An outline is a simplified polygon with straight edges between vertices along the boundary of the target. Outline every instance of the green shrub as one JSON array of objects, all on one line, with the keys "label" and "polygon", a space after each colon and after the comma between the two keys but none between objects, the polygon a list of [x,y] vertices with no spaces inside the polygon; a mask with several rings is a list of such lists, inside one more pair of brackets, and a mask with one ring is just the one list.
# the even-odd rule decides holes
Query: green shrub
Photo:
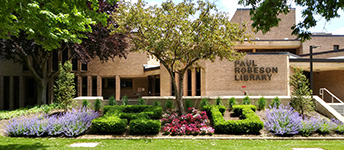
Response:
[{"label": "green shrub", "polygon": [[229,99],[228,101],[229,107],[230,112],[231,111],[233,106],[236,105],[236,99],[233,97]]},{"label": "green shrub", "polygon": [[216,100],[216,105],[223,105],[222,102],[221,98],[219,96]]},{"label": "green shrub", "polygon": [[342,125],[338,125],[336,129],[335,129],[337,133],[343,134],[344,132],[344,124],[340,124]]},{"label": "green shrub", "polygon": [[256,106],[250,105],[243,106],[241,105],[236,105],[233,109],[241,112],[240,116],[242,116],[240,120],[224,120],[224,119],[221,113],[218,108],[218,107],[214,106],[210,106],[210,115],[209,119],[211,119],[214,128],[216,133],[229,134],[259,134],[259,130],[263,129],[264,124],[252,109],[252,108]]},{"label": "green shrub", "polygon": [[145,99],[144,101],[141,97],[138,99],[138,105],[146,105]]},{"label": "green shrub", "polygon": [[158,134],[161,128],[161,122],[158,120],[152,120],[136,119],[137,120],[132,120],[129,125],[130,127],[130,134],[135,135],[147,135]]},{"label": "green shrub", "polygon": [[112,96],[110,97],[109,98],[109,105],[112,105],[110,106],[115,105],[116,105],[115,98],[116,97]]},{"label": "green shrub", "polygon": [[[157,119],[161,118],[162,114],[162,108],[158,106],[144,105],[128,105],[124,106],[122,105],[119,105],[115,106],[104,106],[103,111],[104,114],[107,115],[116,115],[120,116],[125,117],[128,119],[136,119],[145,116],[147,116],[152,119]],[[136,115],[134,114],[141,115],[136,117],[134,116],[130,116],[132,115]],[[124,113],[128,113],[130,115],[123,115]]]},{"label": "green shrub", "polygon": [[153,106],[157,106],[160,107],[161,106],[161,102],[159,101],[154,101]]},{"label": "green shrub", "polygon": [[251,101],[249,97],[247,95],[243,100],[243,105],[250,105]]},{"label": "green shrub", "polygon": [[242,114],[242,110],[245,108],[251,109],[253,112],[256,112],[256,106],[252,105],[236,105],[234,106],[233,107],[233,111],[235,116],[240,116]]},{"label": "green shrub", "polygon": [[226,107],[223,105],[215,105],[217,106],[206,105],[208,106],[204,106],[202,110],[202,111],[206,111],[209,117],[209,113],[210,114],[212,113],[210,111],[212,107],[216,107],[218,110],[219,108],[219,110],[221,113],[223,117],[226,110]]},{"label": "green shrub", "polygon": [[89,101],[84,99],[82,102],[82,107],[87,108],[88,108],[90,104]]},{"label": "green shrub", "polygon": [[93,120],[92,121],[92,131],[96,133],[103,133],[118,134],[122,134],[125,132],[127,125],[127,120],[125,119],[120,119],[119,117],[115,116],[102,116],[104,117],[97,118]]},{"label": "green shrub", "polygon": [[128,97],[127,96],[123,96],[122,101],[122,105],[128,105]]},{"label": "green shrub", "polygon": [[189,99],[188,98],[185,102],[185,108],[186,110],[191,107],[193,107],[192,101]]},{"label": "green shrub", "polygon": [[201,109],[205,106],[209,105],[209,101],[205,98],[203,98],[200,103],[199,105],[199,109]]},{"label": "green shrub", "polygon": [[271,105],[269,106],[274,107],[276,106],[276,108],[280,108],[279,107],[281,103],[279,98],[277,97],[275,97],[272,101]]},{"label": "green shrub", "polygon": [[264,110],[266,105],[266,99],[263,97],[262,97],[258,99],[258,109],[260,110]]},{"label": "green shrub", "polygon": [[100,111],[100,110],[102,107],[102,103],[100,99],[96,99],[94,106],[95,111]]},{"label": "green shrub", "polygon": [[173,109],[173,102],[171,100],[167,100],[165,104],[166,109]]}]

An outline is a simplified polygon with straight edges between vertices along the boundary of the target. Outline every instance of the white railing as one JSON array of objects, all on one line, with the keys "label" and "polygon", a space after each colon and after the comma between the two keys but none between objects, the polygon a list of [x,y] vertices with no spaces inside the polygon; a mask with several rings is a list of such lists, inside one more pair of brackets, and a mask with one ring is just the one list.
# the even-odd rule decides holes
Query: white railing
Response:
[{"label": "white railing", "polygon": [[[328,90],[325,88],[320,88],[319,93],[322,97],[323,101],[324,99],[324,97],[325,93],[323,92],[327,92],[331,97],[331,103],[332,105],[330,106],[335,107],[333,103],[334,103],[334,100],[338,101],[336,103],[340,102],[338,103],[343,104],[344,104],[344,102],[342,101],[332,93]],[[343,114],[344,112],[344,106],[343,108]]]}]

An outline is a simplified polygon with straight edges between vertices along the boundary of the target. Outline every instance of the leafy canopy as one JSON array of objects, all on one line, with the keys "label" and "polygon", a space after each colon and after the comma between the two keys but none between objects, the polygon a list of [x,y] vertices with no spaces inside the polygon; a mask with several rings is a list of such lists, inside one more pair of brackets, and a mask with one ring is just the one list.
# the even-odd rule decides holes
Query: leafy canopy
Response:
[{"label": "leafy canopy", "polygon": [[216,56],[221,59],[226,58],[230,60],[236,59],[243,54],[237,53],[232,47],[239,42],[243,42],[245,37],[245,28],[229,21],[229,17],[224,13],[218,11],[214,5],[208,2],[201,1],[193,2],[195,1],[185,0],[177,5],[170,0],[164,2],[159,6],[149,6],[141,0],[136,3],[122,2],[119,7],[116,13],[112,16],[119,27],[114,29],[113,33],[134,33],[129,35],[134,45],[132,49],[136,51],[143,51],[156,57],[168,70],[175,71],[179,71],[190,66],[197,61],[201,59],[215,60]]},{"label": "leafy canopy", "polygon": [[[319,15],[323,17],[327,22],[334,18],[339,17],[338,10],[344,10],[344,2],[340,0],[341,1],[333,0],[317,0],[319,1],[311,0],[293,0],[295,4],[306,8],[302,12],[302,16],[304,19],[297,24],[292,27],[293,31],[292,32],[293,35],[297,35],[302,41],[310,39],[311,33],[307,30],[317,25],[317,21],[314,17],[315,15]],[[252,26],[258,30],[256,31],[261,31],[264,33],[268,32],[273,27],[277,27],[281,19],[277,17],[280,14],[286,14],[290,12],[291,5],[290,1],[284,0],[240,0],[238,4],[242,4],[246,6],[252,6],[252,9],[250,13],[252,16],[252,22],[253,20]]]},{"label": "leafy canopy", "polygon": [[[99,9],[98,0],[63,0],[65,1],[57,0],[32,0],[28,1],[16,0],[6,0],[0,2],[0,39],[8,39],[12,36],[18,36],[21,31],[26,32],[28,40],[34,40],[37,44],[42,46],[46,50],[52,50],[60,47],[60,42],[82,43],[80,38],[85,38],[84,32],[92,32],[91,24],[92,25],[100,22],[106,25],[107,15],[104,13],[99,13],[95,10]],[[108,0],[107,1],[113,2],[116,0]]]}]

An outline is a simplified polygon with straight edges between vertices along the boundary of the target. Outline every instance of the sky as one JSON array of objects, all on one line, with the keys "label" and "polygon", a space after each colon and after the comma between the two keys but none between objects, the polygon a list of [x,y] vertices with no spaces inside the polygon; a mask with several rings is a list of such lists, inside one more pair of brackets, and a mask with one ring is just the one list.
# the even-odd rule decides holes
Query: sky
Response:
[{"label": "sky", "polygon": [[[341,18],[335,18],[331,20],[329,21],[331,22],[326,22],[325,19],[320,16],[315,16],[316,20],[318,20],[317,26],[313,27],[314,28],[309,29],[309,31],[314,32],[322,32],[331,33],[335,35],[344,35],[344,11],[340,9],[339,13],[341,16]],[[231,18],[233,16],[237,8],[246,8],[243,6],[238,4],[238,0],[214,0],[217,6],[217,7],[220,11],[227,12]],[[292,4],[293,8],[296,8],[296,23],[301,22],[299,21],[303,20],[301,13],[303,9],[302,7],[293,5]],[[144,0],[147,1],[149,5],[157,5],[166,0]],[[180,0],[173,0],[176,2],[182,1]],[[129,0],[135,2],[138,0]]]}]

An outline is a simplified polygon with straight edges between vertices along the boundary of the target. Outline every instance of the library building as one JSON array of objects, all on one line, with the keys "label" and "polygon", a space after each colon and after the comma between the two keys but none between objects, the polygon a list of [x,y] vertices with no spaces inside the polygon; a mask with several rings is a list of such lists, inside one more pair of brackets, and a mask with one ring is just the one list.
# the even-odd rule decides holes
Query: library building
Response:
[{"label": "library building", "polygon": [[[183,96],[243,96],[244,94],[252,96],[290,96],[291,90],[289,83],[289,76],[293,74],[294,68],[302,68],[307,77],[311,76],[311,71],[310,59],[313,63],[312,71],[314,95],[319,95],[322,88],[335,95],[339,99],[344,99],[344,35],[334,35],[330,33],[313,33],[310,40],[302,42],[295,36],[291,34],[291,27],[296,23],[295,16],[295,9],[292,9],[290,13],[286,15],[281,15],[281,21],[279,27],[276,27],[266,34],[259,33],[252,33],[254,36],[250,43],[246,42],[240,45],[236,45],[235,49],[246,54],[242,60],[230,61],[225,60],[205,61],[199,61],[200,67],[191,69],[185,73],[183,86],[184,86]],[[120,100],[124,95],[131,99],[137,99],[138,97],[147,96],[161,97],[174,95],[170,76],[166,69],[157,61],[151,58],[147,58],[147,54],[143,53],[129,53],[126,59],[122,58],[116,58],[112,61],[102,62],[96,59],[92,60],[87,64],[83,64],[76,60],[72,60],[75,77],[77,96],[100,96],[107,100],[110,96],[115,96],[116,100]],[[37,84],[35,80],[28,70],[21,64],[10,61],[0,62],[0,110],[4,110],[13,109],[29,105],[33,105],[37,104]],[[251,23],[249,13],[249,9],[237,9],[231,21],[239,23],[246,22]],[[68,56],[68,52],[59,53],[55,52],[51,59],[49,71],[54,71],[57,67],[57,62]],[[48,82],[47,93],[47,103],[53,102],[53,90],[54,80]],[[311,46],[313,51],[311,60],[310,53]],[[323,99],[326,101],[331,101],[331,99]]]}]

